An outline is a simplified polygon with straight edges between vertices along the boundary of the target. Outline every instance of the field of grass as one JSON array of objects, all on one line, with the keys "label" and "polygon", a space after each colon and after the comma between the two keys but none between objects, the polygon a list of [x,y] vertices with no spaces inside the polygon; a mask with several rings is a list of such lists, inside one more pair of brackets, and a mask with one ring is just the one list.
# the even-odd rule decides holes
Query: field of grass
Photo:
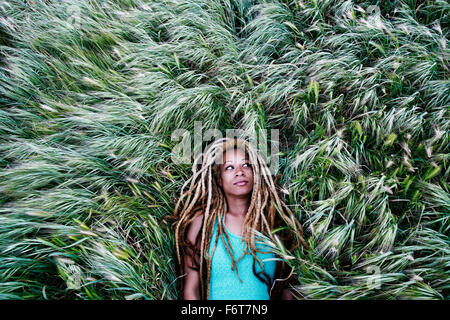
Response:
[{"label": "field of grass", "polygon": [[449,2],[442,0],[419,1],[407,0],[375,1],[299,0],[293,1],[229,0],[1,0],[0,13],[0,299],[177,299],[173,231],[159,219],[173,210],[183,183],[190,177],[192,164],[174,163],[170,155],[178,141],[172,141],[171,134],[181,127],[193,133],[195,121],[201,121],[203,128],[240,129],[246,131],[278,129],[280,133],[280,183],[285,201],[301,221],[311,250],[299,249],[287,258],[300,278],[292,291],[302,299],[449,299],[450,280],[449,107],[450,103],[449,58]]}]

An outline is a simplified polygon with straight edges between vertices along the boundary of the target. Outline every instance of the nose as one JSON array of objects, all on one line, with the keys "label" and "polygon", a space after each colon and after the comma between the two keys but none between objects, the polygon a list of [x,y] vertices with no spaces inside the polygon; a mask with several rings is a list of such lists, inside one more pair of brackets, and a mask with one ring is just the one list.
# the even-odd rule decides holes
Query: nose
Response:
[{"label": "nose", "polygon": [[236,173],[237,177],[238,176],[240,172],[240,175],[243,175],[243,173],[242,169],[238,169]]}]

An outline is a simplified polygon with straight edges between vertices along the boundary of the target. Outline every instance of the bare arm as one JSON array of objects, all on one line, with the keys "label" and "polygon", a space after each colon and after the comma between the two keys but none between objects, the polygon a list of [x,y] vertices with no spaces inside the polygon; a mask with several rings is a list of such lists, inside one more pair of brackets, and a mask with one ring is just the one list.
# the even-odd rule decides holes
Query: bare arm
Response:
[{"label": "bare arm", "polygon": [[[184,290],[183,294],[184,296],[184,300],[199,300],[200,296],[199,283],[200,285],[199,272],[190,267],[194,265],[191,255],[190,257],[187,253],[184,257],[184,271],[186,275],[185,277]],[[191,243],[195,243],[196,238],[200,230],[203,217],[203,215],[199,215],[191,224],[188,229],[187,238]]]},{"label": "bare arm", "polygon": [[288,288],[287,288],[283,290],[282,295],[282,300],[294,300],[294,298],[292,294]]},{"label": "bare arm", "polygon": [[185,281],[184,290],[183,295],[184,293],[184,300],[200,300],[199,283],[199,272],[189,267],[189,266],[192,262],[191,258],[187,256],[185,256],[184,262],[186,265],[184,269],[186,274]]}]

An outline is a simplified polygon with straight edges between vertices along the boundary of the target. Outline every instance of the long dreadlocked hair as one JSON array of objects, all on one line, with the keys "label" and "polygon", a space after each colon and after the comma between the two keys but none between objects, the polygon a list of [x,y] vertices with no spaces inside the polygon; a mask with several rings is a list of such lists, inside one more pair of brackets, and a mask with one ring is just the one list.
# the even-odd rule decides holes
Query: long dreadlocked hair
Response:
[{"label": "long dreadlocked hair", "polygon": [[[209,299],[209,286],[211,262],[218,240],[217,236],[210,257],[207,251],[210,245],[215,220],[218,218],[218,232],[232,261],[233,268],[239,276],[236,264],[247,252],[253,256],[253,273],[268,286],[268,292],[272,299],[279,296],[289,277],[278,281],[277,285],[270,283],[270,278],[264,271],[256,273],[255,260],[261,266],[260,259],[256,256],[256,252],[262,252],[256,247],[255,234],[252,230],[257,231],[274,240],[271,230],[285,223],[289,231],[283,230],[278,236],[288,251],[292,251],[302,243],[307,249],[308,246],[304,240],[302,227],[291,211],[279,197],[276,186],[279,175],[274,182],[266,163],[247,140],[232,138],[221,138],[211,144],[205,153],[199,155],[194,161],[192,168],[193,176],[185,182],[182,188],[180,197],[175,207],[172,218],[176,219],[175,230],[176,253],[180,275],[184,275],[184,255],[189,254],[192,258],[194,265],[190,267],[198,271],[200,276],[200,296],[202,300]],[[220,166],[224,152],[230,149],[239,149],[245,152],[250,162],[254,177],[254,183],[251,195],[251,201],[243,225],[242,236],[245,242],[244,255],[235,261],[234,252],[224,228],[224,218],[228,209],[225,195],[222,188],[218,185],[217,181],[220,176]],[[203,213],[201,228],[194,243],[190,242],[186,236],[189,225]],[[287,264],[278,261],[275,276],[281,278],[286,276]],[[179,287],[182,296],[184,284],[182,280]],[[203,155],[203,162],[199,165],[199,160]],[[189,188],[185,193],[184,190],[189,183]],[[183,202],[183,208],[179,210]]]}]

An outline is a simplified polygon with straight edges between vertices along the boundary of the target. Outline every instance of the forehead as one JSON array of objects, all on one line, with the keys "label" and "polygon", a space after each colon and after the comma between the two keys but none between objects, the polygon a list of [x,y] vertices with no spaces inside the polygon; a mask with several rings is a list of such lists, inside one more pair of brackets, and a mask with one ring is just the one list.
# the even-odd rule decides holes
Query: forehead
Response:
[{"label": "forehead", "polygon": [[248,157],[243,150],[239,149],[231,149],[224,152],[223,161],[223,163],[228,162],[240,162],[244,160],[248,159]]}]

